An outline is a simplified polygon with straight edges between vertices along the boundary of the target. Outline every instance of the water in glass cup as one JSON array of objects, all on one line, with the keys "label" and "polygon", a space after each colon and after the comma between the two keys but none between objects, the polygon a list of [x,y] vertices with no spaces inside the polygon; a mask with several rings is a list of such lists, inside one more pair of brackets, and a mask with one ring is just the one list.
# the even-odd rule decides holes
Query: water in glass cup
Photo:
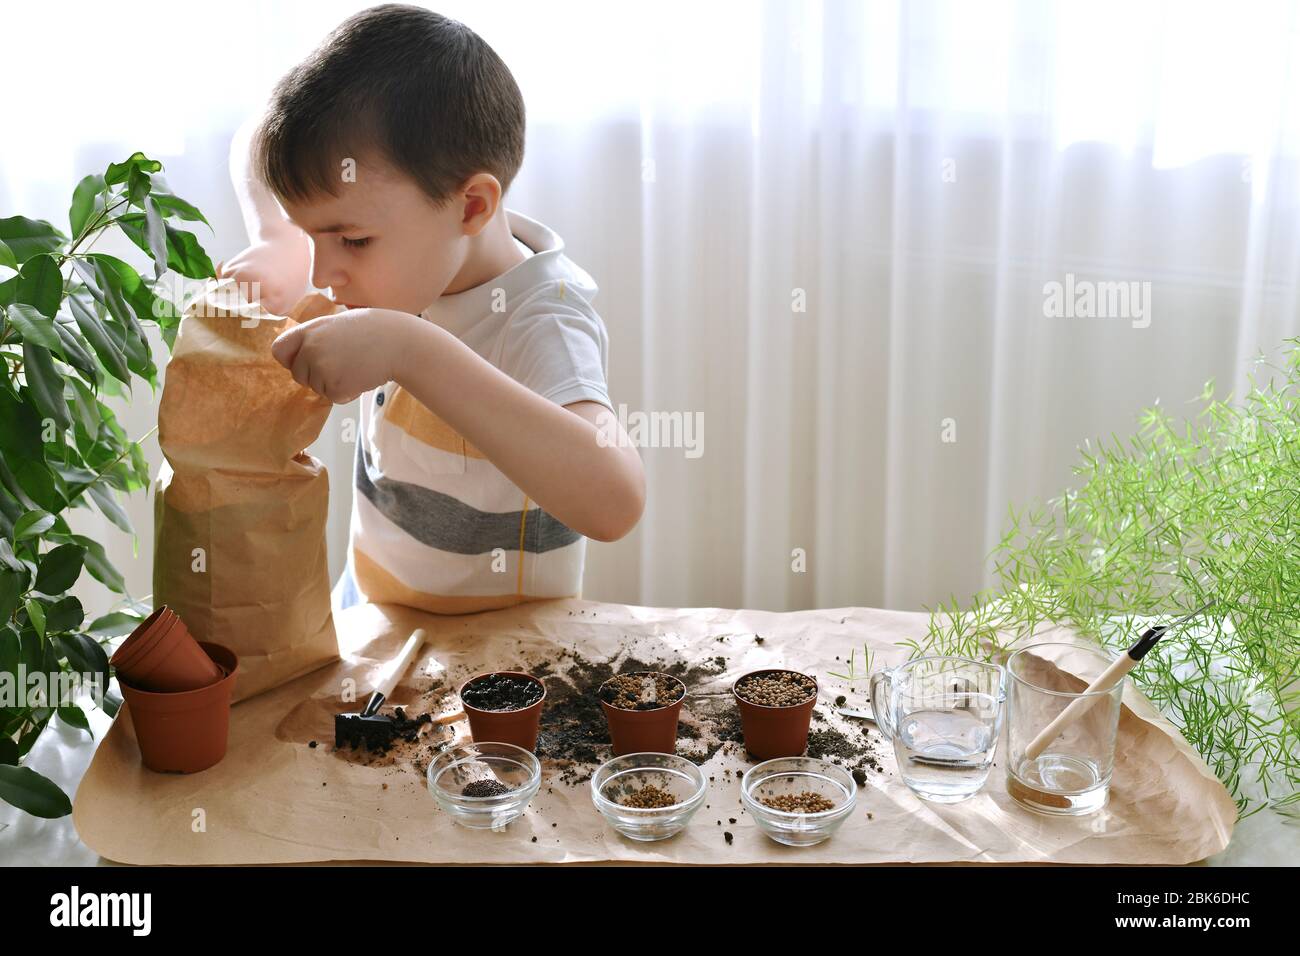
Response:
[{"label": "water in glass cup", "polygon": [[[935,801],[962,800],[978,791],[988,776],[996,741],[989,724],[970,709],[958,709],[914,711],[903,719],[894,740],[895,752],[902,777],[909,787]],[[996,701],[989,695],[971,695],[982,697],[982,708],[993,709]]]},{"label": "water in glass cup", "polygon": [[979,791],[985,783],[995,754],[1002,723],[1004,671],[1000,666],[961,658],[935,657],[911,661],[873,677],[871,692],[880,730],[892,740],[902,780],[917,795],[932,802],[951,803],[967,799]]}]

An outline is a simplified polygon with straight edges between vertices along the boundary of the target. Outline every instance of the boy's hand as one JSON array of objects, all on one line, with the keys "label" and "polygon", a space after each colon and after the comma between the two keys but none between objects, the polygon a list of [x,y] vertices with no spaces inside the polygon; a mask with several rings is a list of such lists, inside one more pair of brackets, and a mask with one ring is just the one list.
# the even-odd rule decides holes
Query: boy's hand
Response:
[{"label": "boy's hand", "polygon": [[291,371],[296,381],[338,404],[350,403],[362,393],[396,379],[399,366],[419,326],[429,324],[417,316],[393,310],[358,308],[311,320],[282,333],[271,345],[272,356]]},{"label": "boy's hand", "polygon": [[[275,315],[287,315],[310,288],[311,258],[310,240],[299,230],[283,232],[271,238],[257,241],[226,262],[217,264],[216,272],[217,278],[233,278],[246,285],[246,297],[253,301],[259,301],[263,308]],[[260,284],[256,289],[251,285],[255,281]]]}]

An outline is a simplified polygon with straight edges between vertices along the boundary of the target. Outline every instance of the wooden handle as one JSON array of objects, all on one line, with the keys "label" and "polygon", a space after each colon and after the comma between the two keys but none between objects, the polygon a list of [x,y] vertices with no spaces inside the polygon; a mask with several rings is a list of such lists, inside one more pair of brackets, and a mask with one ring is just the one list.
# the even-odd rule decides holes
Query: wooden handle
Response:
[{"label": "wooden handle", "polygon": [[390,696],[397,684],[421,649],[427,637],[425,630],[421,628],[415,630],[405,643],[398,656],[387,664],[381,674],[375,690],[386,698]]},{"label": "wooden handle", "polygon": [[[1036,760],[1067,726],[1079,719],[1101,697],[1097,696],[1079,697],[1073,701],[1033,739],[1025,751],[1025,759],[1031,761]],[[1125,653],[1117,659],[1095,680],[1085,689],[1084,694],[1111,690],[1138,662]]]}]

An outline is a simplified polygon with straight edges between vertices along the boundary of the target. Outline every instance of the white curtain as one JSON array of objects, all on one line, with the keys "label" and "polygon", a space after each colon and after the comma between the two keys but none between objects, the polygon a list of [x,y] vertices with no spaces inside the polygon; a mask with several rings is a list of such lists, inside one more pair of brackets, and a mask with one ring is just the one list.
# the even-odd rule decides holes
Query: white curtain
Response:
[{"label": "white curtain", "polygon": [[[1300,37],[1293,3],[903,2],[490,3],[459,0],[434,7],[473,26],[511,66],[528,102],[526,162],[506,204],[553,226],[602,288],[595,302],[611,331],[611,396],[637,413],[675,413],[692,447],[643,447],[650,496],[642,524],[624,541],[590,545],[584,596],[639,604],[768,608],[861,605],[914,609],[971,592],[991,580],[985,556],[1003,531],[1008,506],[1061,492],[1084,439],[1131,433],[1140,407],[1159,400],[1177,413],[1208,379],[1239,392],[1252,356],[1298,334],[1297,153],[1300,148]],[[128,22],[97,6],[50,5],[5,14],[9,75],[40,78],[5,106],[0,212],[63,220],[75,179],[139,148],[164,161],[173,187],[209,214],[217,234],[201,236],[215,259],[232,256],[245,242],[226,169],[226,144],[261,95],[357,4],[316,2],[167,8],[154,19]],[[341,442],[343,407],[314,450],[332,469],[331,569],[338,575],[346,544],[352,447]],[[139,597],[150,592],[150,509],[141,495],[132,502],[140,548],[87,513]],[[1119,288],[1134,294],[1118,315],[1055,315],[1048,289]],[[157,400],[139,387],[124,420],[140,435],[153,424]]]}]

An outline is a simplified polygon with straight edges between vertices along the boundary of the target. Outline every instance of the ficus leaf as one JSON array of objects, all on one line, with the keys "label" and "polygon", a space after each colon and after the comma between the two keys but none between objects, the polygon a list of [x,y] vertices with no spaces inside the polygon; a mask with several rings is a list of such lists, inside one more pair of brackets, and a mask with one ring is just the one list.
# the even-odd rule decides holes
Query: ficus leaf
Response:
[{"label": "ficus leaf", "polygon": [[121,382],[129,384],[130,374],[124,354],[109,332],[104,323],[94,311],[76,296],[70,296],[68,300],[69,308],[80,330],[92,347],[107,371]]},{"label": "ficus leaf", "polygon": [[130,634],[145,618],[123,612],[112,612],[94,620],[87,630],[89,634],[96,637],[105,638]]},{"label": "ficus leaf", "polygon": [[18,542],[27,538],[40,536],[54,526],[55,517],[47,512],[40,510],[33,510],[22,515],[14,525],[14,539]]},{"label": "ficus leaf", "polygon": [[83,178],[76,187],[69,213],[69,221],[73,237],[79,237],[92,216],[103,209],[103,196],[107,188],[103,176],[98,174],[92,174]]},{"label": "ficus leaf", "polygon": [[167,218],[177,218],[190,221],[200,221],[212,228],[201,212],[189,203],[170,193],[160,192],[156,189],[150,194],[153,200]]},{"label": "ficus leaf", "polygon": [[106,688],[109,674],[109,658],[99,641],[84,633],[77,633],[61,635],[56,639],[64,655],[73,669],[81,673],[97,674],[102,678]]},{"label": "ficus leaf", "polygon": [[144,172],[153,173],[162,171],[163,167],[159,161],[149,159],[141,152],[137,151],[124,162],[110,164],[104,176],[105,182],[109,185],[116,185],[127,181],[132,171],[137,169]]},{"label": "ficus leaf", "polygon": [[115,499],[111,490],[96,482],[88,487],[87,492],[113,524],[130,535],[135,533],[129,517],[125,511]]},{"label": "ficus leaf", "polygon": [[[21,602],[21,597],[25,584],[25,577],[12,570],[5,568],[0,568],[0,621],[7,621]],[[1,641],[4,635],[0,635]]]},{"label": "ficus leaf", "polygon": [[129,170],[127,182],[128,186],[127,190],[128,202],[132,205],[140,205],[149,194],[151,187],[150,177],[143,171],[139,165],[135,165]]},{"label": "ficus leaf", "polygon": [[71,426],[72,421],[66,401],[63,395],[63,378],[54,367],[49,351],[24,340],[22,347],[28,389],[40,413],[53,420],[61,432]]},{"label": "ficus leaf", "polygon": [[9,320],[26,341],[51,351],[62,353],[62,343],[55,328],[53,319],[41,312],[32,305],[24,303],[14,303],[7,308],[6,312]]},{"label": "ficus leaf", "polygon": [[46,628],[51,633],[55,633],[74,630],[80,626],[84,619],[84,611],[80,602],[75,596],[67,595],[51,604],[46,610]]},{"label": "ficus leaf", "polygon": [[164,223],[158,208],[151,197],[145,197],[144,201],[147,245],[154,262],[155,278],[161,278],[168,266],[168,258],[167,239]]},{"label": "ficus leaf", "polygon": [[38,637],[43,640],[45,635],[45,611],[43,606],[37,599],[29,599],[24,602],[24,606],[27,612],[28,618]]},{"label": "ficus leaf", "polygon": [[77,544],[70,543],[58,546],[42,557],[34,586],[35,590],[48,595],[61,594],[73,585],[80,574],[86,550]]},{"label": "ficus leaf", "polygon": [[56,251],[67,238],[48,222],[43,220],[33,220],[20,216],[0,219],[0,241],[4,242],[11,251],[17,264],[23,264],[35,255]]},{"label": "ficus leaf", "polygon": [[60,341],[62,354],[66,361],[81,374],[88,382],[96,383],[98,375],[98,370],[94,357],[86,344],[78,334],[73,320],[69,317],[65,321],[56,316],[54,327]]},{"label": "ficus leaf", "polygon": [[66,794],[52,781],[27,767],[0,765],[0,799],[36,817],[51,819],[61,817],[71,813],[72,805]]},{"label": "ficus leaf", "polygon": [[51,318],[57,312],[62,296],[62,278],[56,259],[51,254],[41,254],[32,257],[23,265],[18,278],[18,286],[16,292],[16,301],[29,303],[44,315]]},{"label": "ficus leaf", "polygon": [[[209,258],[194,234],[164,224],[167,254],[166,261],[167,267],[190,278],[202,279],[214,276],[215,271]],[[147,234],[144,214],[130,213],[118,217],[117,225],[137,246],[147,253],[151,253],[151,245]]]},{"label": "ficus leaf", "polygon": [[71,726],[86,731],[93,740],[94,736],[90,729],[89,722],[81,708],[75,705],[64,705],[57,708],[59,718]]},{"label": "ficus leaf", "polygon": [[125,581],[109,560],[102,545],[90,538],[80,535],[72,535],[72,541],[85,549],[84,561],[86,569],[99,581],[116,593],[125,593]]}]

